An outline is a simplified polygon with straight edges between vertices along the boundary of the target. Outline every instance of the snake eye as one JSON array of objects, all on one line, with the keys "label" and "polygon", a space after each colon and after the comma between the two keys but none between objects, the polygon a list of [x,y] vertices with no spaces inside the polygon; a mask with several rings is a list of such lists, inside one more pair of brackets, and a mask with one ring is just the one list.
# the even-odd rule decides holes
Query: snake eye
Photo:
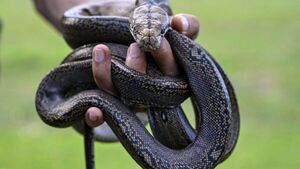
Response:
[{"label": "snake eye", "polygon": [[164,36],[167,31],[166,29],[161,29],[161,35]]}]

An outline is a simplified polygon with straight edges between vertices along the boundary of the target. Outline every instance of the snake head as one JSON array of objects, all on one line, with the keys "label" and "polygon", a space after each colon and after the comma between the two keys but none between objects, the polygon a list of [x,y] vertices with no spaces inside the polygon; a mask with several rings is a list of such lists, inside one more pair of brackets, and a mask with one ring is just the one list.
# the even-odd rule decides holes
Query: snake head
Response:
[{"label": "snake head", "polygon": [[155,50],[159,48],[163,37],[168,30],[170,24],[169,17],[166,11],[163,10],[163,9],[156,5],[150,4],[145,4],[135,8],[135,9],[131,14],[129,18],[130,27],[130,31],[135,40],[139,46],[141,48],[145,51],[150,51]]}]

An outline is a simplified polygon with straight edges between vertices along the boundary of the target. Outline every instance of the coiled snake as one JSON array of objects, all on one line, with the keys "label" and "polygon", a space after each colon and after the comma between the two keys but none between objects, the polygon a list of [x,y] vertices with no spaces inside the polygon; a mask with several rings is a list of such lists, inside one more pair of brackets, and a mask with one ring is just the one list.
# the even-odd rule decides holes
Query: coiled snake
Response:
[{"label": "coiled snake", "polygon": [[[104,8],[108,11],[112,11],[112,8],[122,9],[123,5],[110,1],[78,6],[66,12],[63,19],[64,37],[69,45],[74,48],[79,47],[66,58],[61,65],[51,71],[40,83],[36,96],[36,108],[41,119],[46,123],[55,127],[67,127],[75,124],[79,127],[87,108],[94,106],[98,107],[105,112],[105,120],[124,147],[136,162],[143,168],[185,169],[190,168],[200,169],[213,168],[228,157],[234,148],[237,141],[239,130],[239,115],[237,103],[233,88],[229,80],[221,68],[206,50],[190,39],[167,26],[157,36],[162,36],[165,32],[165,37],[170,43],[176,60],[184,72],[182,78],[173,78],[162,76],[153,63],[149,63],[146,75],[134,71],[124,66],[123,61],[128,45],[136,40],[144,41],[142,46],[148,50],[153,50],[158,46],[156,40],[151,39],[151,33],[145,32],[146,38],[132,36],[140,26],[129,26],[128,16],[106,16]],[[91,69],[91,52],[93,45],[85,44],[104,43],[109,46],[114,57],[112,61],[112,79],[121,96],[121,100],[97,88],[93,80]],[[168,10],[167,1],[161,1],[157,3],[153,1],[146,1],[138,4],[140,10],[145,6],[147,10],[141,10],[146,13],[149,20],[147,26],[151,32],[150,24],[152,17],[160,18],[162,8]],[[183,111],[179,106],[188,96],[192,97],[197,122],[196,130],[192,129],[185,117]],[[149,121],[155,138],[146,130],[142,123],[137,117],[126,105],[142,105],[148,108]],[[139,24],[134,22],[134,14],[132,14],[130,23]],[[119,9],[120,13],[129,14]],[[162,23],[161,27],[168,24]],[[150,9],[158,9],[159,13],[155,10]],[[129,10],[133,9],[132,5]]]}]

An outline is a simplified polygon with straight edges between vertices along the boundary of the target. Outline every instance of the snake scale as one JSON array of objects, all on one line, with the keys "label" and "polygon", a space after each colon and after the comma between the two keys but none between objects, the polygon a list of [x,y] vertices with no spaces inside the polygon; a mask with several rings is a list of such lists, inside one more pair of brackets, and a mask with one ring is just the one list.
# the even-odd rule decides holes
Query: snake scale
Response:
[{"label": "snake scale", "polygon": [[[128,5],[109,1],[83,5],[73,8],[66,12],[62,21],[64,30],[63,34],[65,39],[70,46],[76,49],[64,60],[62,64],[48,73],[39,85],[36,96],[36,108],[41,119],[46,123],[55,127],[66,127],[81,123],[85,112],[90,107],[98,107],[104,111],[106,121],[124,147],[136,162],[143,168],[188,169],[213,168],[228,157],[234,148],[239,134],[239,114],[237,102],[233,87],[222,69],[207,51],[195,42],[167,26],[161,33],[170,43],[175,58],[183,73],[180,77],[174,78],[163,76],[154,65],[149,62],[146,75],[131,70],[123,64],[128,44],[140,40],[144,42],[146,50],[151,50],[157,47],[155,40],[151,39],[150,32],[145,33],[150,36],[143,40],[132,36],[134,27],[130,26],[133,20],[128,21],[128,13],[120,8]],[[113,82],[120,94],[121,99],[98,89],[93,80],[91,68],[91,51],[94,43],[104,43],[111,49],[113,57],[112,64],[112,76]],[[183,111],[179,105],[190,95],[196,116],[196,130],[192,128],[187,120]],[[154,137],[149,133],[142,122],[127,106],[142,105],[147,108],[150,124]],[[150,9],[169,10],[168,1],[146,1],[129,10],[147,6],[146,14],[149,19],[154,15]],[[106,16],[105,9],[109,12],[113,8],[119,9],[117,14]],[[117,16],[123,14],[127,16]]]}]

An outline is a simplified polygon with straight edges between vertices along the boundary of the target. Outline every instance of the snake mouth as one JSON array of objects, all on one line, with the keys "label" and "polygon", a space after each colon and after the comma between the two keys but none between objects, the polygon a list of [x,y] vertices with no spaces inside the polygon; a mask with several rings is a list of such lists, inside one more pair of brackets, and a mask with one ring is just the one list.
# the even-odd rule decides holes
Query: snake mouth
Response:
[{"label": "snake mouth", "polygon": [[146,36],[134,37],[139,47],[144,51],[149,52],[157,50],[160,46],[161,45],[161,41],[162,37],[160,35],[158,36],[151,36],[150,35]]},{"label": "snake mouth", "polygon": [[154,51],[158,49],[160,45],[156,46],[154,46],[151,44],[145,44],[141,43],[143,44],[138,43],[138,45],[143,51],[148,52]]}]

